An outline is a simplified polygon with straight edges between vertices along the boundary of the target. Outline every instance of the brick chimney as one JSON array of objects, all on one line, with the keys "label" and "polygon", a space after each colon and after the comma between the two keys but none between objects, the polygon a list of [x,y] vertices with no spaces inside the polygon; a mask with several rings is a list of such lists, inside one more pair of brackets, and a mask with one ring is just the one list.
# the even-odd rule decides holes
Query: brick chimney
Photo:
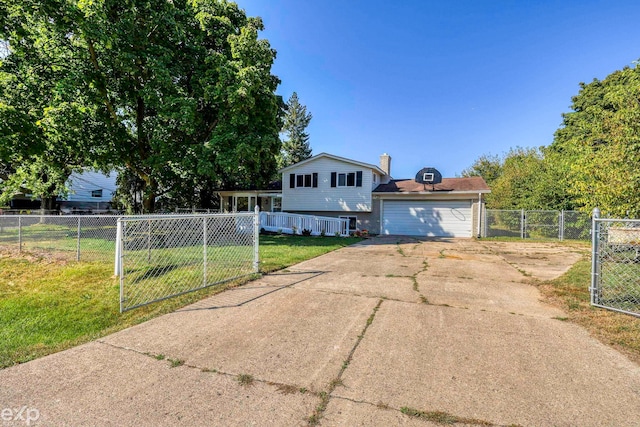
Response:
[{"label": "brick chimney", "polygon": [[385,153],[380,156],[380,168],[389,176],[390,176],[391,158],[387,153]]}]

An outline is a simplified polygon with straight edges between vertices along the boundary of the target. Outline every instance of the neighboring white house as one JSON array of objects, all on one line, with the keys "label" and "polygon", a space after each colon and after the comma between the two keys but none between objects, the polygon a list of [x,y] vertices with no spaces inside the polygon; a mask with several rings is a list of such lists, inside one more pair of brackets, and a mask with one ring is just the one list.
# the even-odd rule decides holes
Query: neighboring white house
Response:
[{"label": "neighboring white house", "polygon": [[[489,193],[490,189],[482,178],[442,178],[431,184],[424,184],[422,169],[414,179],[393,180],[391,176],[391,157],[385,153],[380,158],[380,167],[326,153],[322,153],[281,170],[282,178],[281,189],[249,192],[220,192],[222,209],[229,211],[252,210],[257,203],[262,210],[275,211],[274,206],[284,212],[345,218],[349,220],[349,230],[367,230],[373,234],[382,234],[430,236],[470,237],[478,233],[483,194]],[[277,205],[273,204],[273,200],[278,200]]]},{"label": "neighboring white house", "polygon": [[94,212],[108,210],[111,208],[111,202],[116,190],[116,183],[117,173],[114,171],[107,174],[86,170],[79,173],[73,173],[67,182],[70,190],[68,196],[59,198],[59,203],[61,211],[68,213],[75,211],[90,211]]},{"label": "neighboring white house", "polygon": [[[111,203],[116,190],[116,183],[117,173],[113,171],[107,174],[88,170],[72,173],[67,182],[69,193],[67,196],[60,196],[57,200],[57,204],[61,211],[65,213],[71,213],[75,211],[84,212],[99,212],[111,209]],[[22,190],[25,192],[15,194],[9,204],[10,209],[23,210],[40,209],[40,199],[32,197],[27,190]]]}]

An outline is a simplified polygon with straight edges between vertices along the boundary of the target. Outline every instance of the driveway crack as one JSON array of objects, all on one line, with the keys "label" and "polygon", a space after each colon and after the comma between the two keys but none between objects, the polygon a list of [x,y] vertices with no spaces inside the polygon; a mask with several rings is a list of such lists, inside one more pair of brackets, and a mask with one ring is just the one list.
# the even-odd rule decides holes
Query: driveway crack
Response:
[{"label": "driveway crack", "polygon": [[321,400],[312,415],[308,419],[308,425],[315,426],[319,424],[321,419],[332,396],[332,394],[339,385],[342,385],[342,377],[352,360],[354,354],[364,337],[368,329],[372,324],[377,312],[380,308],[384,300],[380,298],[373,309],[361,333],[359,334],[355,343],[342,365],[338,375],[329,384],[328,390],[318,393]]}]

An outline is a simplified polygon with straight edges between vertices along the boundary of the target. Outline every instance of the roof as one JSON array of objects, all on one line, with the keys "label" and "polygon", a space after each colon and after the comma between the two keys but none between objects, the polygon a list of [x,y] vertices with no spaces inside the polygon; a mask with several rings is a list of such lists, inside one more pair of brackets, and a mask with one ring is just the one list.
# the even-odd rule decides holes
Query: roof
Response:
[{"label": "roof", "polygon": [[371,169],[377,172],[381,175],[387,175],[380,167],[375,165],[353,160],[330,154],[323,152],[312,157],[294,164],[286,167],[278,171],[281,173],[291,169],[305,164],[324,157],[329,158],[335,160],[344,162]]},{"label": "roof", "polygon": [[466,178],[443,178],[441,183],[434,185],[418,183],[413,179],[405,179],[393,180],[386,184],[381,184],[372,192],[377,193],[421,193],[444,192],[450,192],[489,193],[490,189],[482,177],[470,177]]}]

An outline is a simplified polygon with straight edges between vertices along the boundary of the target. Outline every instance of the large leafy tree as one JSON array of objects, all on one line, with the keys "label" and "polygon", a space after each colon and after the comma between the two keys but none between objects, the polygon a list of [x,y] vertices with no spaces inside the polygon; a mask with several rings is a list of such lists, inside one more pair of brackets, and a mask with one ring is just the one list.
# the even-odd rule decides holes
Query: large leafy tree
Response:
[{"label": "large leafy tree", "polygon": [[548,155],[545,148],[529,148],[515,147],[502,156],[483,155],[471,166],[462,172],[462,176],[482,176],[493,191],[486,197],[487,207],[494,209],[528,209],[533,210],[542,209],[565,210],[574,208],[572,200],[567,196],[566,187],[566,182],[552,155]]},{"label": "large leafy tree", "polygon": [[101,155],[100,146],[109,139],[110,133],[104,124],[96,119],[96,107],[87,100],[86,92],[78,83],[84,71],[71,34],[61,30],[65,25],[59,11],[55,20],[49,10],[56,10],[51,3],[39,8],[30,3],[6,1],[0,7],[0,37],[3,47],[0,59],[0,163],[5,165],[1,185],[0,203],[5,202],[16,192],[26,187],[33,194],[42,198],[44,209],[54,209],[56,196],[65,192],[65,183],[72,172],[93,163],[89,158],[97,161]]},{"label": "large leafy tree", "polygon": [[481,176],[490,187],[497,178],[499,178],[502,172],[502,164],[503,160],[500,156],[487,154],[489,155],[481,155],[471,166],[462,171],[462,177],[470,177]]},{"label": "large leafy tree", "polygon": [[627,67],[608,76],[603,80],[595,80],[588,84],[581,83],[579,93],[572,98],[571,112],[564,114],[563,126],[556,132],[554,141],[547,151],[556,158],[555,164],[558,170],[567,177],[569,194],[587,211],[599,206],[606,214],[617,216],[640,216],[640,69]]},{"label": "large leafy tree", "polygon": [[309,141],[309,134],[305,131],[312,118],[312,114],[308,112],[305,105],[300,104],[298,96],[295,91],[286,103],[286,112],[282,132],[286,138],[283,142],[279,167],[285,167],[294,164],[311,157],[312,151]]},{"label": "large leafy tree", "polygon": [[[73,76],[66,81],[59,76],[38,84],[64,88],[66,93],[76,93],[86,116],[78,128],[93,136],[84,150],[89,160],[104,168],[111,166],[122,168],[141,183],[144,211],[154,211],[156,198],[172,193],[197,192],[204,188],[232,188],[266,183],[276,166],[275,157],[280,147],[279,135],[282,100],[274,94],[279,81],[270,71],[275,55],[268,42],[257,37],[263,27],[260,18],[249,18],[236,4],[221,0],[98,0],[94,1],[42,0],[24,8],[18,0],[8,0],[5,7],[12,13],[20,31],[7,32],[11,51],[29,37],[36,40],[34,52],[62,41],[68,46],[65,57],[54,55],[66,68],[62,76]],[[50,33],[33,35],[31,21],[48,26]],[[66,136],[56,139],[65,148],[73,147],[72,140]],[[25,114],[26,108],[10,106],[18,114]],[[9,141],[9,147],[24,141],[23,137]],[[99,133],[86,123],[96,123]],[[47,151],[34,146],[38,155]]]}]

